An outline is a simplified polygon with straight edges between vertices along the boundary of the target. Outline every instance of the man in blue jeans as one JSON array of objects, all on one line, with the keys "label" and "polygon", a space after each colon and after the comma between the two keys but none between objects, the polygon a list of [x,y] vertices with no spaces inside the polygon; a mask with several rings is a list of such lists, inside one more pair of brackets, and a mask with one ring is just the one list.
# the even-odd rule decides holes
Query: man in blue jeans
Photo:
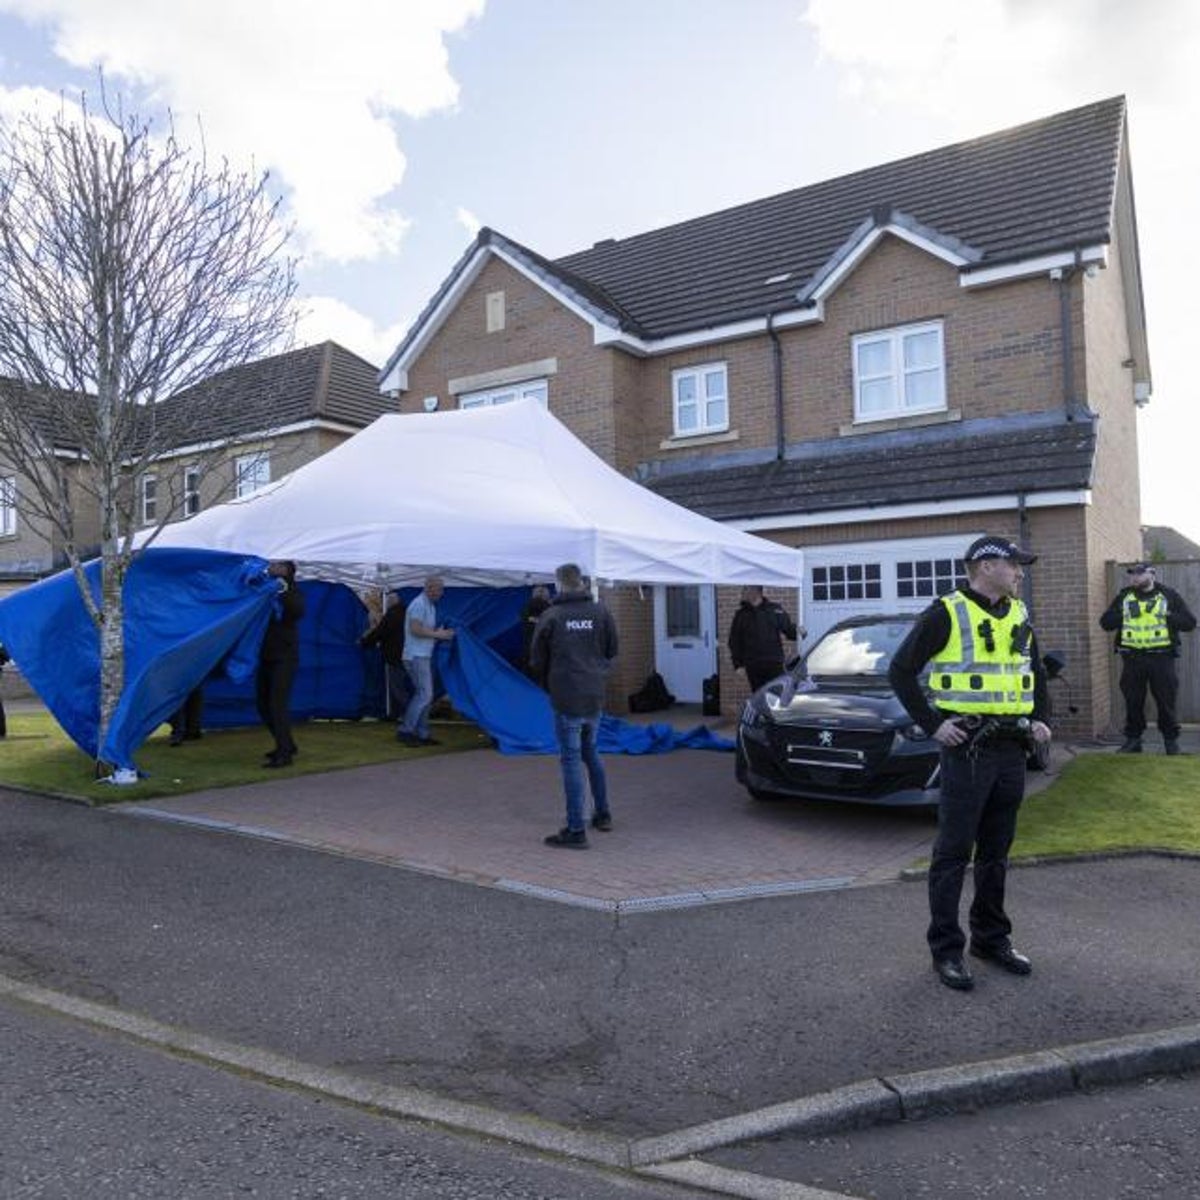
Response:
[{"label": "man in blue jeans", "polygon": [[430,735],[428,717],[433,700],[432,656],[436,641],[451,641],[454,637],[454,629],[437,625],[437,603],[444,593],[444,582],[439,576],[432,575],[426,578],[423,590],[409,605],[406,611],[403,666],[413,686],[413,693],[396,733],[396,739],[407,746],[434,746],[440,744]]},{"label": "man in blue jeans", "polygon": [[618,650],[617,632],[612,616],[602,604],[592,598],[577,564],[567,563],[556,570],[557,597],[537,621],[530,649],[530,667],[534,676],[549,692],[555,715],[566,801],[567,826],[544,839],[548,846],[581,849],[588,847],[585,813],[584,771],[585,767],[592,796],[592,828],[608,832],[612,827],[604,769],[596,747],[607,679]]}]

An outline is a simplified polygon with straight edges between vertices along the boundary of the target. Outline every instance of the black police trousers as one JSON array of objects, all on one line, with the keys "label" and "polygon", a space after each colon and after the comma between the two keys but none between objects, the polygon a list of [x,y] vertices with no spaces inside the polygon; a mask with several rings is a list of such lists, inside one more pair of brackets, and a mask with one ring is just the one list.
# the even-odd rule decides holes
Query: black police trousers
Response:
[{"label": "black police trousers", "polygon": [[1176,713],[1178,679],[1175,658],[1170,652],[1131,651],[1124,653],[1120,683],[1126,709],[1124,733],[1127,739],[1140,737],[1147,727],[1145,705],[1147,689],[1153,697],[1157,712],[1157,725],[1165,740],[1173,740],[1179,737],[1180,726]]},{"label": "black police trousers", "polygon": [[1006,944],[1012,929],[1004,908],[1007,861],[1024,792],[1027,749],[1019,740],[1000,738],[985,742],[973,750],[943,747],[941,754],[941,795],[938,812],[938,831],[934,843],[928,879],[930,914],[928,941],[934,961],[961,957],[966,942],[959,920],[959,909],[966,868],[974,857],[974,897],[968,917],[972,943],[993,948]]}]

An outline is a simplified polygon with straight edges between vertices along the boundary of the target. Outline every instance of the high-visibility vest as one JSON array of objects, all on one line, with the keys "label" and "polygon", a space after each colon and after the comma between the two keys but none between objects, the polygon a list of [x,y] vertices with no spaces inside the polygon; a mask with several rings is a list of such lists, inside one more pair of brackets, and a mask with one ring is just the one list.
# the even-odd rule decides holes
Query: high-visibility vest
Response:
[{"label": "high-visibility vest", "polygon": [[1032,713],[1034,701],[1034,681],[1030,653],[1032,633],[1024,603],[1012,599],[1005,617],[997,617],[957,590],[940,598],[950,615],[951,633],[945,645],[932,657],[929,684],[936,707],[952,713],[1020,716]]},{"label": "high-visibility vest", "polygon": [[1122,621],[1120,644],[1121,649],[1140,650],[1163,650],[1171,647],[1171,638],[1167,623],[1167,604],[1165,596],[1158,591],[1150,600],[1141,600],[1134,594],[1127,595],[1122,604]]}]

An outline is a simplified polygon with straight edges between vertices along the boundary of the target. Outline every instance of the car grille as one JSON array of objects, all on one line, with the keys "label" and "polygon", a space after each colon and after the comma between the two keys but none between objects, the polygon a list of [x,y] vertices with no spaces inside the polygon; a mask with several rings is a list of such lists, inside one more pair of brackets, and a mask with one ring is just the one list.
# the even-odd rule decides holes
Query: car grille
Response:
[{"label": "car grille", "polygon": [[894,738],[893,731],[868,731],[788,726],[777,726],[771,732],[773,757],[785,774],[799,782],[808,780],[825,786],[858,788],[864,785],[864,776],[870,776],[879,768],[890,753]]}]

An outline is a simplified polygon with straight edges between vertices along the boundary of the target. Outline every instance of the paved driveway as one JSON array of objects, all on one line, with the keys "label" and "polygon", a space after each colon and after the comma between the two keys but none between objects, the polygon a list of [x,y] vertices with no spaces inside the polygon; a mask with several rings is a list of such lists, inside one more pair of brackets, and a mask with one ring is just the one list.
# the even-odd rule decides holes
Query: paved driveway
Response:
[{"label": "paved driveway", "polygon": [[894,880],[899,870],[927,852],[934,825],[928,814],[842,805],[752,801],[734,779],[732,754],[709,751],[678,751],[663,755],[606,757],[615,827],[609,834],[592,833],[588,852],[547,848],[541,838],[562,825],[563,807],[557,758],[541,756],[506,757],[488,749],[377,765],[329,774],[276,778],[258,785],[122,806],[127,813],[212,824],[502,888],[603,908],[643,908]]}]

